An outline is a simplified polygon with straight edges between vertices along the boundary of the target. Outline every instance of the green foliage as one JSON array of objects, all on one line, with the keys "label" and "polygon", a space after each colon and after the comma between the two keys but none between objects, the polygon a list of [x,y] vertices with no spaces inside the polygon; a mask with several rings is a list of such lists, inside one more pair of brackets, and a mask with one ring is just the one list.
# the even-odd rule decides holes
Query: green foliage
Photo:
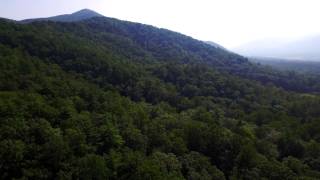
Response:
[{"label": "green foliage", "polygon": [[319,109],[320,105],[319,82],[298,74],[288,74],[250,63],[244,58],[177,33],[144,25],[107,18],[94,18],[83,21],[71,23],[47,22],[37,22],[29,24],[18,24],[0,20],[0,179],[170,179],[207,180],[241,179],[320,179],[320,138]]}]

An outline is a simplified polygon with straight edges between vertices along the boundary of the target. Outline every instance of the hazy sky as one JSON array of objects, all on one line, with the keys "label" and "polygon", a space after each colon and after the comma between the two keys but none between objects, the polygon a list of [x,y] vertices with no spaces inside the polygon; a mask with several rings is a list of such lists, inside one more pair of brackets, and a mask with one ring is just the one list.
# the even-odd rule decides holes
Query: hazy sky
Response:
[{"label": "hazy sky", "polygon": [[137,22],[154,25],[160,27],[180,32],[201,40],[208,40],[216,42],[228,48],[231,48],[252,41],[259,39],[279,37],[288,38],[303,36],[320,33],[320,0],[156,0],[56,0],[0,0],[0,17],[10,18],[18,20],[22,19],[38,17],[44,17],[73,12],[84,8],[88,8],[96,11],[106,16]]}]

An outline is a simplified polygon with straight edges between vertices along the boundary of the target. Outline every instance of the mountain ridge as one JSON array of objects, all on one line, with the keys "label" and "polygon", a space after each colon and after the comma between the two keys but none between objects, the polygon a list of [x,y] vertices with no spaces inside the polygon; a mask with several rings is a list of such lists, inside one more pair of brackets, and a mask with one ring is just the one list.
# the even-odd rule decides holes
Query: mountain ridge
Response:
[{"label": "mountain ridge", "polygon": [[229,51],[226,49],[226,48],[219,44],[212,41],[203,41],[206,43],[213,46],[214,47],[218,48]]},{"label": "mountain ridge", "polygon": [[[301,81],[297,82],[284,83],[281,81],[286,79],[288,75],[284,73],[279,78],[279,72],[266,70],[264,66],[259,66],[248,61],[248,59],[232,52],[217,48],[204,42],[183,34],[165,29],[139,23],[130,22],[107,17],[94,17],[73,23],[43,21],[39,21],[36,26],[39,28],[47,25],[52,26],[63,33],[67,32],[89,40],[94,44],[98,43],[109,48],[116,48],[119,52],[118,56],[129,58],[135,61],[143,62],[156,60],[161,62],[182,63],[205,64],[214,68],[223,73],[227,73],[247,79],[252,80],[256,80],[265,84],[271,82],[288,90],[309,91],[313,91],[314,87]],[[129,49],[134,51],[127,51]]]}]

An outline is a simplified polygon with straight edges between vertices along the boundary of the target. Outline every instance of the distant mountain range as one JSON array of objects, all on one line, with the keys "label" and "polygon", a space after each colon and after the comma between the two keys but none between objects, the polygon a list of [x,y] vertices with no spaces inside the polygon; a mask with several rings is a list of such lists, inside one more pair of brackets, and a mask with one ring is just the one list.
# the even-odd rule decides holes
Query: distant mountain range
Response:
[{"label": "distant mountain range", "polygon": [[36,21],[43,21],[48,20],[52,21],[67,22],[79,21],[92,18],[93,17],[102,17],[104,16],[96,12],[89,9],[83,9],[81,10],[71,14],[67,14],[50,17],[44,18],[26,19],[19,22],[26,23],[28,23]]},{"label": "distant mountain range", "polygon": [[233,51],[240,54],[245,56],[256,57],[264,57],[275,58],[286,59],[301,60],[316,61],[320,61],[320,36],[315,36],[307,37],[295,40],[268,39],[252,42],[233,49]]},{"label": "distant mountain range", "polygon": [[269,66],[275,68],[279,70],[290,71],[294,71],[300,73],[318,75],[320,75],[320,62],[316,61],[309,61],[293,60],[270,58],[254,58],[255,57],[248,59],[252,62],[255,62],[260,64]]}]

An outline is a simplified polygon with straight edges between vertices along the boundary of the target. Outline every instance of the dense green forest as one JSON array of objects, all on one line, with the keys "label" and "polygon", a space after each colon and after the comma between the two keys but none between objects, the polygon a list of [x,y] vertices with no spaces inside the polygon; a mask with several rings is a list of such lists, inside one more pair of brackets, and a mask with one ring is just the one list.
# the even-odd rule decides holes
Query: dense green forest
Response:
[{"label": "dense green forest", "polygon": [[270,179],[274,180],[293,179],[320,179],[320,77],[291,72],[284,72],[250,62],[245,58],[175,32],[146,25],[102,17],[98,17],[76,22],[53,22],[45,21],[22,24],[0,19],[0,179],[119,179],[154,180],[172,179],[203,180]]}]

